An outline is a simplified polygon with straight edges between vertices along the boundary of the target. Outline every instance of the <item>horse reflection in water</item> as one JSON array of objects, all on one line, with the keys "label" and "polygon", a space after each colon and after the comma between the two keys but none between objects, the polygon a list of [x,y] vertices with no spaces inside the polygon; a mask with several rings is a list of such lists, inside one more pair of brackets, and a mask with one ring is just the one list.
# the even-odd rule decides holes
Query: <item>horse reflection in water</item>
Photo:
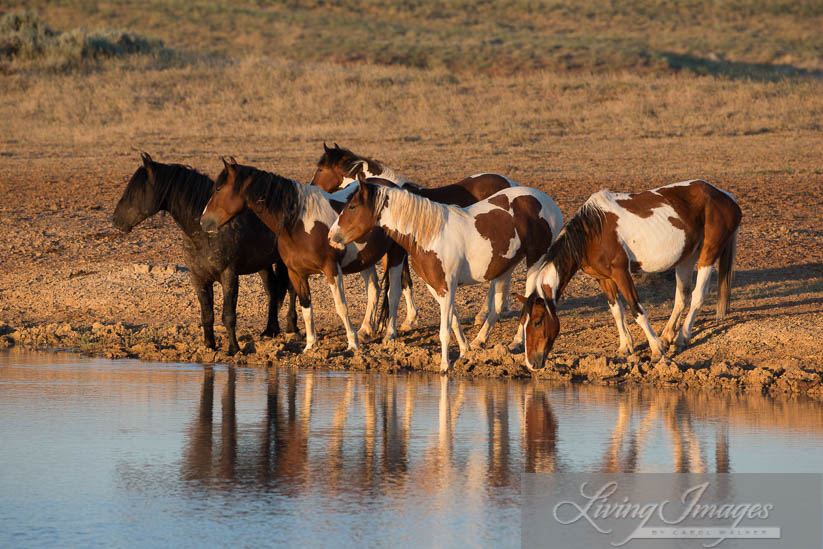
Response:
[{"label": "horse reflection in water", "polygon": [[[237,485],[276,489],[285,495],[296,495],[308,487],[333,494],[360,494],[376,498],[411,490],[448,505],[457,498],[467,504],[478,503],[494,494],[517,498],[521,472],[591,471],[632,472],[662,468],[677,472],[731,472],[727,425],[715,422],[701,423],[699,435],[692,417],[701,417],[708,406],[698,398],[665,391],[633,391],[615,395],[612,389],[570,390],[543,383],[510,383],[488,380],[456,380],[438,376],[363,375],[351,373],[344,378],[275,370],[244,374],[241,380],[233,367],[216,375],[213,367],[205,367],[200,402],[190,428],[182,464],[182,479],[220,490]],[[581,402],[616,417],[612,433],[584,444],[598,447],[600,458],[572,461],[586,453],[573,434],[562,437],[563,423],[552,408],[551,399],[567,399],[575,410]],[[240,383],[244,413],[249,404],[244,380],[265,374],[266,392],[261,421],[238,426],[237,391]],[[224,377],[219,426],[215,425],[215,383]],[[671,465],[643,461],[647,456],[652,459],[671,446]],[[565,440],[564,461],[558,459],[560,440]],[[714,437],[714,460],[706,455]]]}]

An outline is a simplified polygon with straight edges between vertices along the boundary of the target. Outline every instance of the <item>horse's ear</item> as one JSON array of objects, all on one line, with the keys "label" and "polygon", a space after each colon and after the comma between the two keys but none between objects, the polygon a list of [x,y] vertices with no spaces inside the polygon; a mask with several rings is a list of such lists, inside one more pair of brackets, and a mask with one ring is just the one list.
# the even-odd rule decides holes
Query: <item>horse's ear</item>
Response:
[{"label": "horse's ear", "polygon": [[233,161],[233,157],[221,157],[221,159],[227,172],[233,172],[236,166],[236,161]]},{"label": "horse's ear", "polygon": [[339,151],[340,147],[339,146],[336,142],[334,143],[335,149],[338,149]]},{"label": "horse's ear", "polygon": [[326,144],[325,140],[323,143],[324,152],[327,154],[331,151]]},{"label": "horse's ear", "polygon": [[357,172],[357,177],[358,183],[362,189],[364,187],[366,182],[366,178],[362,170]]},{"label": "horse's ear", "polygon": [[521,304],[525,305],[528,299],[528,298],[516,292],[512,292],[512,294]]},{"label": "horse's ear", "polygon": [[234,156],[232,156],[228,157],[228,159],[231,164],[235,166],[237,165],[237,162]]},{"label": "horse's ear", "polygon": [[147,152],[143,151],[141,153],[141,158],[145,167],[148,169],[150,168],[153,162],[150,156]]}]

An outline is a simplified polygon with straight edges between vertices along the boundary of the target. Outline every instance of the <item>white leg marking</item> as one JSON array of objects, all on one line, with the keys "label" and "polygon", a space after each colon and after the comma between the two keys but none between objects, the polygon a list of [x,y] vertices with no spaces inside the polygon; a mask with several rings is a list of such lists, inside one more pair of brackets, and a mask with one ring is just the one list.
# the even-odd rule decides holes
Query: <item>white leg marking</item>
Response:
[{"label": "white leg marking", "polygon": [[690,307],[679,334],[675,345],[679,349],[685,348],[688,344],[691,338],[693,324],[697,314],[702,306],[707,293],[713,267],[710,265],[698,269],[695,287],[692,293]]},{"label": "white leg marking", "polygon": [[655,360],[661,357],[665,351],[660,340],[655,333],[647,316],[642,307],[638,304],[639,313],[635,320],[637,323],[643,330],[647,337],[652,354],[652,359]]},{"label": "white leg marking", "polygon": [[348,315],[347,306],[344,293],[343,284],[343,278],[342,269],[338,263],[337,268],[338,273],[333,282],[329,284],[334,300],[336,310],[343,323],[346,330],[348,343],[347,349],[352,350],[359,349],[357,335],[354,331]]},{"label": "white leg marking", "polygon": [[619,335],[620,342],[618,351],[620,354],[625,356],[633,353],[633,339],[626,325],[625,320],[624,309],[621,300],[617,298],[614,304],[610,304],[610,310],[614,318]]},{"label": "white leg marking", "polygon": [[692,272],[694,265],[694,261],[686,261],[675,268],[676,278],[676,290],[674,304],[672,313],[660,337],[665,349],[675,340],[675,335],[680,317],[685,307],[685,302],[686,294],[690,291]]},{"label": "white leg marking", "polygon": [[316,341],[316,333],[314,323],[312,306],[307,307],[302,307],[302,312],[306,334],[306,343],[303,352],[310,350],[314,345]]}]

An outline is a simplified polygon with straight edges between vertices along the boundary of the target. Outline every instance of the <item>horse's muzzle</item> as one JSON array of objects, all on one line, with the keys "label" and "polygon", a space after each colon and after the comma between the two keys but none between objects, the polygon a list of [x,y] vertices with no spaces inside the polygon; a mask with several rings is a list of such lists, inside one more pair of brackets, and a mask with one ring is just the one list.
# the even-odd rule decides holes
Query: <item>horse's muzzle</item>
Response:
[{"label": "horse's muzzle", "polygon": [[201,228],[206,232],[211,233],[217,232],[218,228],[217,220],[212,216],[205,215],[201,217],[200,224]]}]

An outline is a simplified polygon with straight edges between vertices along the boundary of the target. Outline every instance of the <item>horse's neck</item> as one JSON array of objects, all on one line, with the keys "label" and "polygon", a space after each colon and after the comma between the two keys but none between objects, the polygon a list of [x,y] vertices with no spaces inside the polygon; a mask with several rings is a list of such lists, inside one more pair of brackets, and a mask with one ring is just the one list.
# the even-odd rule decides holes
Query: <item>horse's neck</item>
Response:
[{"label": "horse's neck", "polygon": [[546,264],[541,273],[540,285],[545,298],[551,298],[556,302],[562,295],[568,283],[574,275],[579,270],[580,265],[572,261],[556,261],[554,260]]},{"label": "horse's neck", "polygon": [[[408,235],[414,246],[423,249],[431,249],[438,235],[445,230],[447,224],[460,221],[460,217],[465,215],[463,211],[455,207],[434,202],[420,196],[411,194],[399,189],[383,188],[382,192],[386,193],[384,204],[378,206],[380,210],[376,221],[387,233],[391,231],[394,235]],[[462,227],[452,227],[458,231],[462,231]]]},{"label": "horse's neck", "polygon": [[[192,182],[186,180],[182,181],[178,178],[170,182],[162,204],[161,209],[168,212],[189,238],[201,234],[200,218],[208,200],[208,194],[204,188],[202,193],[187,194],[181,186]],[[211,186],[211,181],[204,179],[201,184]]]}]

